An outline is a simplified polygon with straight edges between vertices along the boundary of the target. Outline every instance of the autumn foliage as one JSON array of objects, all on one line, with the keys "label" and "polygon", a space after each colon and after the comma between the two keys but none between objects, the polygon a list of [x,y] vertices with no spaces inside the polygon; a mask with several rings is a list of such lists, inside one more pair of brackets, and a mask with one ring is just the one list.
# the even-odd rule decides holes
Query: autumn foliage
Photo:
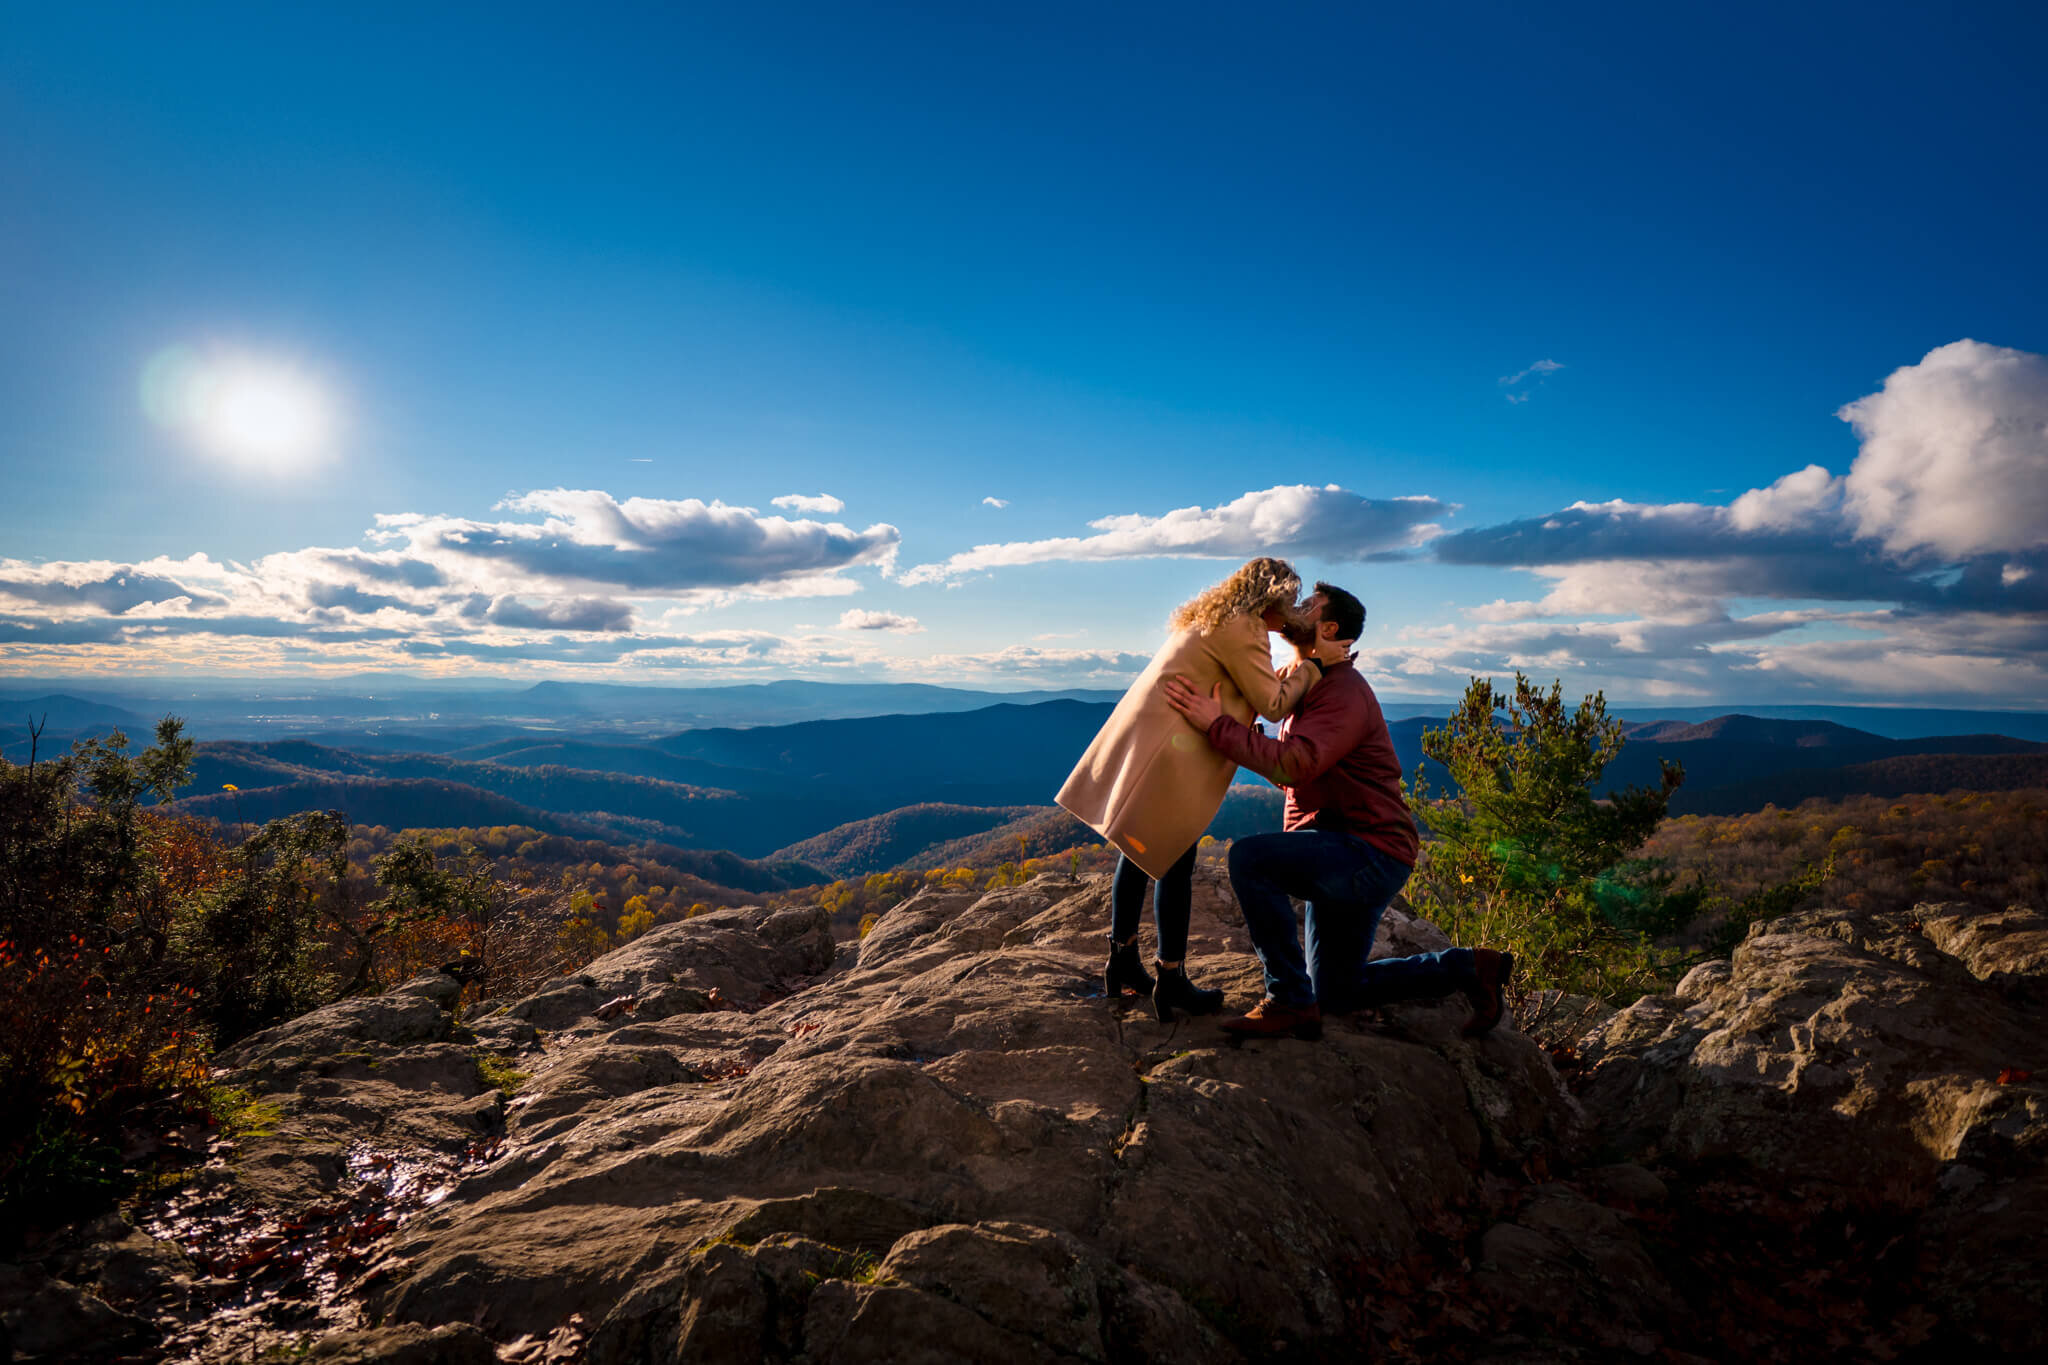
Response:
[{"label": "autumn foliage", "polygon": [[42,1217],[70,1216],[119,1191],[135,1155],[160,1150],[163,1130],[208,1117],[225,1103],[212,1086],[208,1065],[215,1048],[347,993],[370,991],[456,957],[476,989],[517,989],[566,966],[556,941],[559,896],[508,889],[473,867],[443,868],[423,846],[400,840],[370,867],[368,884],[350,875],[348,825],[332,812],[307,812],[231,831],[154,808],[186,781],[192,748],[176,719],[165,719],[151,746],[135,754],[118,732],[54,759],[0,764],[0,1209],[16,1234]]},{"label": "autumn foliage", "polygon": [[2048,788],[1987,793],[1964,791],[1896,797],[1860,796],[1837,800],[1810,800],[1790,810],[1769,806],[1758,812],[1732,816],[1684,816],[1666,821],[1642,849],[1643,856],[1662,860],[1675,871],[1682,885],[1713,882],[1739,897],[1791,879],[1802,868],[1826,863],[1832,870],[1824,892],[1816,888],[1807,898],[1855,911],[1898,911],[1926,902],[1961,902],[1995,909],[2018,904],[2048,911]]}]

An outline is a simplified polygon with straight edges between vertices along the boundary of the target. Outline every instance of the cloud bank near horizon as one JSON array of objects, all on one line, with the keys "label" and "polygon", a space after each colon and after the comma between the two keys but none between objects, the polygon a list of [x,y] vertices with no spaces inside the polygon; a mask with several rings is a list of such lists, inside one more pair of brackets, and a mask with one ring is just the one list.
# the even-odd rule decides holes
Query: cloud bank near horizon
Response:
[{"label": "cloud bank near horizon", "polygon": [[[1415,632],[1396,668],[1409,677],[1488,671],[1502,660],[1535,671],[1569,671],[1652,696],[1703,697],[1806,688],[1895,700],[1975,697],[2034,703],[2048,693],[2048,357],[1963,339],[1891,373],[1880,390],[1839,409],[1861,444],[1845,475],[1810,465],[1723,504],[1576,503],[1550,514],[1446,535],[1430,546],[1442,564],[1521,569],[1548,585],[1542,597],[1469,608],[1464,622]],[[1738,615],[1743,604],[1761,601],[1783,605]]]},{"label": "cloud bank near horizon", "polygon": [[[829,494],[776,497],[787,516],[714,500],[619,498],[603,490],[548,488],[511,496],[483,516],[382,514],[358,546],[289,549],[242,564],[208,557],[46,562],[0,559],[0,666],[13,673],[150,668],[566,672],[626,667],[645,678],[894,677],[1101,685],[1128,681],[1147,660],[1125,649],[963,648],[897,604],[845,609],[831,629],[697,628],[690,619],[712,608],[966,583],[1054,562],[1115,568],[1127,560],[1234,560],[1268,552],[1329,565],[1399,559],[1527,575],[1539,591],[1462,608],[1451,618],[1367,638],[1363,659],[1382,692],[1441,696],[1517,668],[1631,698],[1793,700],[1800,697],[2036,704],[2048,693],[2048,357],[1966,340],[1939,347],[1838,411],[1859,444],[1844,474],[1811,464],[1723,503],[1576,502],[1547,514],[1447,533],[1455,503],[1430,495],[1371,499],[1334,484],[1276,485],[1214,504],[1100,516],[1081,535],[985,544],[896,573],[904,535],[886,521],[858,529],[831,519],[845,504]],[[911,636],[924,636],[932,654],[906,656]]]}]

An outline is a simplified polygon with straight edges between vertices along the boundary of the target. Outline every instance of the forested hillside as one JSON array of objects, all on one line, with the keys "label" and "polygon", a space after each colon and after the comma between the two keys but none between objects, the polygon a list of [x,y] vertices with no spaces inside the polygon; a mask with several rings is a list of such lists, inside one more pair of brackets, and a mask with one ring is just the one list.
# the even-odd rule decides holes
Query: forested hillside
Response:
[{"label": "forested hillside", "polygon": [[1031,806],[977,807],[925,802],[843,825],[781,849],[775,856],[802,860],[830,870],[836,876],[845,877],[885,871],[914,862],[931,866],[928,852],[936,847],[988,835],[991,830],[1006,830],[1025,816],[1043,816],[1046,808]]},{"label": "forested hillside", "polygon": [[[637,744],[536,732],[498,737],[440,754],[351,749],[302,741],[200,744],[195,755],[195,781],[180,809],[227,820],[268,818],[295,810],[341,808],[353,822],[391,826],[520,824],[568,836],[722,849],[757,858],[816,839],[867,850],[840,862],[847,872],[927,862],[939,844],[993,832],[996,823],[950,828],[918,845],[913,824],[853,831],[862,821],[917,807],[994,808],[1045,807],[1112,708],[1104,703],[1060,700],[939,714],[880,716],[750,728],[695,730]],[[1654,782],[1663,760],[1684,764],[1687,780],[1671,800],[1673,813],[1732,813],[1823,796],[1973,788],[1987,790],[2048,783],[2048,746],[1993,734],[1893,740],[1830,722],[1727,715],[1703,722],[1662,721],[1628,726],[1626,747],[1599,780],[1602,791]],[[1274,826],[1273,797],[1264,783],[1242,779],[1213,834],[1230,837]],[[1421,756],[1421,737],[1444,722],[1424,717],[1396,720],[1389,728],[1406,774],[1423,764],[1431,787],[1446,787],[1449,776]],[[1047,846],[1077,839],[1043,822],[1021,832]]]},{"label": "forested hillside", "polygon": [[1682,790],[1672,803],[1675,811],[1696,814],[1731,815],[1758,810],[1765,805],[1790,806],[1812,799],[1886,798],[1958,790],[2000,792],[2048,786],[2048,752],[2028,752],[1969,752],[1943,751],[1895,756],[1844,766],[1785,771],[1697,791]]},{"label": "forested hillside", "polygon": [[1810,899],[1853,911],[1898,911],[1919,902],[1959,901],[1991,909],[2016,904],[2048,910],[2048,786],[1997,792],[1951,791],[1945,794],[1819,800],[1735,816],[1683,816],[1666,821],[1641,852],[1644,857],[1662,859],[1686,877],[1706,876],[1739,895],[1791,880],[1807,867],[1831,867],[1831,877]]}]

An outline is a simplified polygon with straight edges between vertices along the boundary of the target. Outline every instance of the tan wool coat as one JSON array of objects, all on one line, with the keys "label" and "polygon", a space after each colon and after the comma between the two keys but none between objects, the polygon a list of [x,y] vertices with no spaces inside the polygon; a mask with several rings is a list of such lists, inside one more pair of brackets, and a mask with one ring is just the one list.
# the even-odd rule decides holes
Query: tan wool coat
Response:
[{"label": "tan wool coat", "polygon": [[1317,679],[1315,668],[1301,665],[1284,678],[1273,670],[1267,627],[1259,616],[1243,612],[1206,635],[1189,628],[1173,634],[1122,699],[1058,793],[1057,803],[1095,830],[1155,879],[1165,874],[1214,819],[1238,766],[1212,748],[1206,737],[1169,705],[1162,689],[1163,680],[1180,674],[1205,696],[1220,681],[1225,712],[1248,724],[1254,712],[1272,721],[1287,716]]}]

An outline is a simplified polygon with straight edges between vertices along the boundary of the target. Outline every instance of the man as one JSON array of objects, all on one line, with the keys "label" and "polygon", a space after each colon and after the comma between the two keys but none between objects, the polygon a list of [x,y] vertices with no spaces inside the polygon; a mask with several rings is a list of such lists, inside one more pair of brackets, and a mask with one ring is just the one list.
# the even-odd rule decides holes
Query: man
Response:
[{"label": "man", "polygon": [[[1322,1016],[1398,1000],[1463,992],[1474,1006],[1467,1036],[1482,1034],[1500,1022],[1512,957],[1492,950],[1460,948],[1368,963],[1381,913],[1411,874],[1420,846],[1402,791],[1400,767],[1380,705],[1354,662],[1352,647],[1361,633],[1366,610],[1351,593],[1320,581],[1303,610],[1305,637],[1295,639],[1297,654],[1323,674],[1273,738],[1224,714],[1215,696],[1205,696],[1177,677],[1163,683],[1169,703],[1201,731],[1216,750],[1286,790],[1284,832],[1239,838],[1229,853],[1229,873],[1265,976],[1265,998],[1246,1015],[1223,1022],[1225,1030],[1241,1036],[1320,1037]],[[1290,896],[1308,901],[1306,963]]]}]

